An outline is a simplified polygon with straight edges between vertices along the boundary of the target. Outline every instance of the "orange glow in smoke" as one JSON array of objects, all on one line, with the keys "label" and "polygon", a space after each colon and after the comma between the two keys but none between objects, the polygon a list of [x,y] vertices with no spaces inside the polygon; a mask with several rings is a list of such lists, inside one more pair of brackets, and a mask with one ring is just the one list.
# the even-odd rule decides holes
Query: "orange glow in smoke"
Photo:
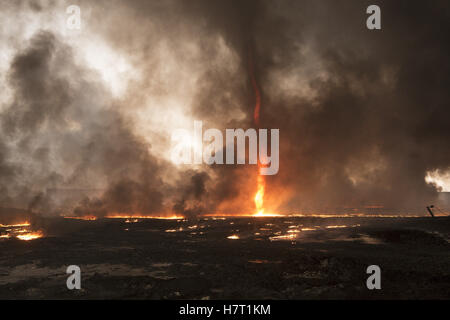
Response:
[{"label": "orange glow in smoke", "polygon": [[259,115],[261,108],[261,94],[258,87],[258,83],[256,81],[255,72],[255,68],[253,64],[253,59],[252,52],[250,49],[249,54],[249,64],[250,82],[252,83],[253,91],[255,94],[255,106],[253,110],[253,120],[258,127],[259,125]]}]

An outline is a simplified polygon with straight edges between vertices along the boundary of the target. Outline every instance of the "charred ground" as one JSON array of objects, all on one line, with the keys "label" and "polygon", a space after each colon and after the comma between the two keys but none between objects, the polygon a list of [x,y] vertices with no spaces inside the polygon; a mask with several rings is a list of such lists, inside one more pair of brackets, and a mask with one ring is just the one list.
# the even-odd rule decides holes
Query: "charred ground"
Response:
[{"label": "charred ground", "polygon": [[[425,299],[433,298],[446,299],[450,298],[450,265],[449,242],[450,226],[448,218],[323,218],[290,217],[286,218],[206,218],[195,220],[162,220],[102,219],[95,221],[82,221],[57,218],[42,220],[39,225],[45,229],[46,237],[24,242],[14,238],[0,240],[0,298],[5,299],[217,299]],[[366,267],[373,264],[380,265],[382,272],[382,290],[369,291],[366,287]],[[80,265],[82,274],[82,290],[69,291],[66,287],[66,267],[73,264]],[[234,234],[238,239],[227,239]]]}]

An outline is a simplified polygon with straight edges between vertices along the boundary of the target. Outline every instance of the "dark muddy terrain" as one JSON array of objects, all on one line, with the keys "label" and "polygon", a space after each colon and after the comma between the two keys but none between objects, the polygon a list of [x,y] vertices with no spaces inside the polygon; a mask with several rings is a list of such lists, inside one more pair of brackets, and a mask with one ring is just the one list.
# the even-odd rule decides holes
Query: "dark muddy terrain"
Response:
[{"label": "dark muddy terrain", "polygon": [[[33,223],[33,228],[43,230],[45,237],[24,242],[12,236],[0,238],[0,299],[435,299],[450,299],[450,220],[446,218],[321,218],[290,217],[285,218],[208,218],[196,220],[106,219],[87,221],[57,218],[40,220]],[[70,291],[66,286],[66,267],[77,264],[81,269],[82,289]],[[366,286],[366,268],[373,264],[381,266],[381,290],[368,290]],[[2,227],[0,233],[6,235],[8,228]]]}]

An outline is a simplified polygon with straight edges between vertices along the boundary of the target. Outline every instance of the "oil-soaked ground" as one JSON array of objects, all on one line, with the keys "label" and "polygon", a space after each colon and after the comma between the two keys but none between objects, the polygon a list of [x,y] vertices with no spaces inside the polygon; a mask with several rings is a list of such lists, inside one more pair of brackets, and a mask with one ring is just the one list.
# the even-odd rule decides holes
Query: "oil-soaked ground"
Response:
[{"label": "oil-soaked ground", "polygon": [[[115,219],[101,219],[94,221],[86,221],[57,218],[38,221],[37,225],[45,231],[46,237],[25,242],[16,238],[0,238],[0,299],[314,299],[450,299],[450,220],[446,218],[288,218],[252,218],[200,219],[196,221],[141,219],[137,220]],[[82,273],[82,289],[70,291],[66,288],[66,268],[70,265],[79,265]],[[366,286],[366,267],[373,264],[380,265],[382,290],[368,290]]]}]

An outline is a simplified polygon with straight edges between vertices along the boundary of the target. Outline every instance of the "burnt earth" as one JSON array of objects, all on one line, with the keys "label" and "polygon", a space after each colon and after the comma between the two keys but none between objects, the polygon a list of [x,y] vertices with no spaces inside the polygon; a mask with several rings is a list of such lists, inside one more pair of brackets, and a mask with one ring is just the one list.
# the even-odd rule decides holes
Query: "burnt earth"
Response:
[{"label": "burnt earth", "polygon": [[[41,220],[35,225],[44,230],[46,237],[25,242],[14,238],[0,240],[0,299],[435,299],[450,299],[450,220],[445,218],[327,218],[287,217],[283,218],[241,218],[182,220],[141,219],[134,223],[126,223],[124,219],[101,219],[94,221],[83,221],[57,218]],[[82,273],[82,290],[68,290],[66,286],[66,268],[70,265],[79,265]],[[381,290],[368,290],[366,286],[366,268],[373,264],[379,265],[382,271]],[[227,239],[234,234],[238,239]]]}]

